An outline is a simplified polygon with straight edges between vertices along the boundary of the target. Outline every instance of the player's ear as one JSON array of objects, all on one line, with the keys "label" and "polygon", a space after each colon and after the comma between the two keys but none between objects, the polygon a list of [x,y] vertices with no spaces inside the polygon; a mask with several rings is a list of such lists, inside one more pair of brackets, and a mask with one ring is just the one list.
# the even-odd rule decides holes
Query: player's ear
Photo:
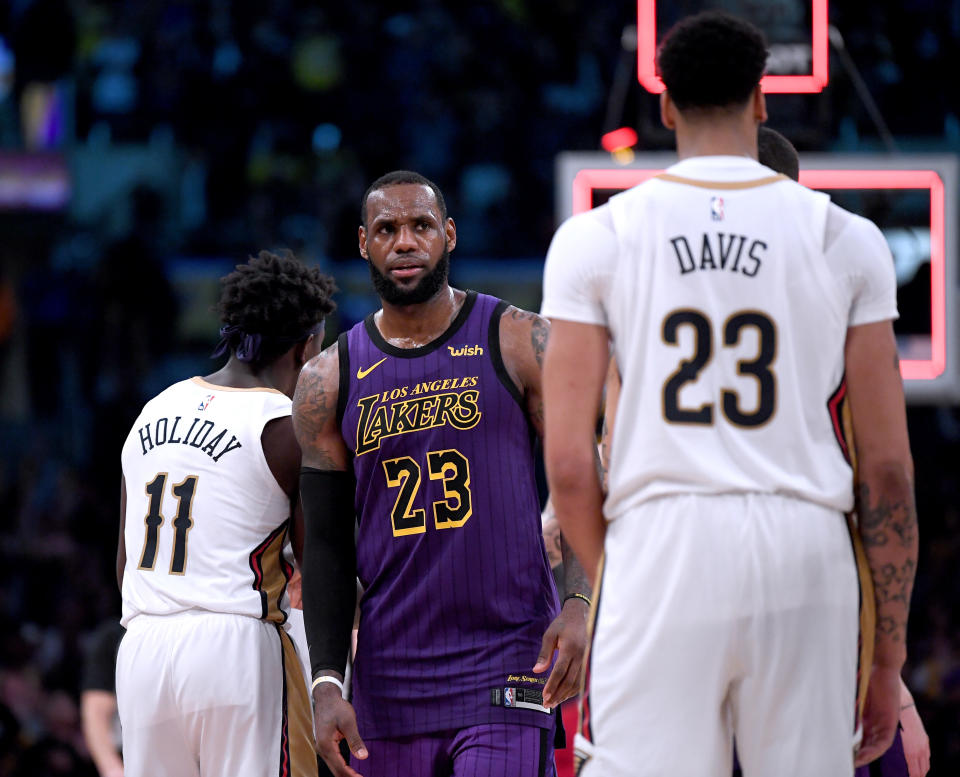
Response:
[{"label": "player's ear", "polygon": [[758,123],[762,123],[766,122],[768,117],[765,96],[759,83],[755,88],[752,98],[753,114],[754,120]]},{"label": "player's ear", "polygon": [[367,251],[367,234],[365,226],[361,225],[358,230],[358,240],[360,256],[366,260],[370,260]]},{"label": "player's ear", "polygon": [[663,91],[660,96],[660,109],[661,121],[664,127],[673,132],[676,128],[676,107],[672,101],[667,91]]},{"label": "player's ear", "polygon": [[451,251],[455,248],[457,240],[455,221],[452,218],[448,217],[446,221],[444,229],[447,241],[447,250]]},{"label": "player's ear", "polygon": [[309,345],[311,347],[314,336],[316,335],[310,335],[305,341],[294,345],[293,350],[293,355],[294,363],[298,371],[309,359],[307,354]]},{"label": "player's ear", "polygon": [[321,352],[325,335],[325,329],[321,328],[319,332],[312,333],[302,344],[302,349],[300,353],[295,352],[298,368],[310,360]]}]

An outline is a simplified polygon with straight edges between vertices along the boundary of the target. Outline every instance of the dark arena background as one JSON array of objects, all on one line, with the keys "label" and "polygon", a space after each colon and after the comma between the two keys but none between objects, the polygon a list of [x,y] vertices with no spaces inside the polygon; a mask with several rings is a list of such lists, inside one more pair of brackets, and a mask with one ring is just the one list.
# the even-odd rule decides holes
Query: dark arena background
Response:
[{"label": "dark arena background", "polygon": [[709,6],[732,9],[763,27],[772,46],[766,83],[771,125],[801,150],[802,183],[831,192],[842,205],[877,221],[896,258],[901,317],[897,331],[908,398],[921,542],[905,676],[931,741],[933,775],[960,775],[960,449],[957,244],[960,135],[960,0],[752,0],[655,2],[552,0],[355,0],[349,2],[190,0],[4,0],[0,5],[0,776],[97,775],[82,739],[78,705],[84,658],[98,626],[120,615],[115,578],[120,444],[145,399],[180,378],[209,372],[218,323],[212,309],[221,275],[259,250],[286,247],[335,276],[341,291],[328,340],[375,308],[375,298],[357,248],[358,204],[367,182],[396,167],[417,170],[440,184],[459,230],[452,281],[538,310],[544,254],[560,218],[592,206],[671,163],[672,138],[659,124],[652,51],[671,22]]}]

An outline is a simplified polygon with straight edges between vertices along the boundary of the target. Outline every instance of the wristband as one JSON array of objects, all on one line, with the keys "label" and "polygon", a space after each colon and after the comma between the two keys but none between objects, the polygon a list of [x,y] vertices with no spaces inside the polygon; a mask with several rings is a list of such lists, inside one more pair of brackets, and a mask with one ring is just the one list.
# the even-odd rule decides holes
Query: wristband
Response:
[{"label": "wristband", "polygon": [[588,607],[592,606],[592,603],[589,597],[581,593],[571,593],[564,597],[563,603],[573,598],[581,599],[586,603]]},{"label": "wristband", "polygon": [[334,676],[330,675],[322,675],[313,680],[311,687],[311,694],[316,687],[322,683],[330,683],[336,685],[339,689],[342,697],[344,689],[342,682]]}]

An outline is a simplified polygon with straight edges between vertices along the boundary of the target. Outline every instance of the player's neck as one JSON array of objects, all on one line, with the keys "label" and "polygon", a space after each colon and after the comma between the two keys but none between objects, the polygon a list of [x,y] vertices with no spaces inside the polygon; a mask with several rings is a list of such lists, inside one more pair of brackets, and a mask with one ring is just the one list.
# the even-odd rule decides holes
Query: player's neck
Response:
[{"label": "player's neck", "polygon": [[680,159],[702,156],[741,156],[756,160],[758,155],[756,126],[740,121],[721,121],[679,122],[676,131],[677,152]]},{"label": "player's neck", "polygon": [[401,348],[414,348],[428,344],[444,333],[453,321],[460,310],[466,297],[466,293],[445,284],[430,300],[413,305],[401,306],[393,305],[382,300],[382,308],[374,315],[374,321],[380,333],[388,343]]},{"label": "player's neck", "polygon": [[266,388],[284,391],[284,387],[273,373],[272,364],[257,371],[250,365],[239,360],[232,354],[224,367],[214,373],[204,376],[203,380],[213,385],[231,388]]}]

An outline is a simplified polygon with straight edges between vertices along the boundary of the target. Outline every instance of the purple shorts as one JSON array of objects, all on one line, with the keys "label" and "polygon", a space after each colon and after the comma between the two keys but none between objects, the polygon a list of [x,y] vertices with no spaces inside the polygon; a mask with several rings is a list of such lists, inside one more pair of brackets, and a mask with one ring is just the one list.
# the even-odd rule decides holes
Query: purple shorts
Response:
[{"label": "purple shorts", "polygon": [[908,777],[908,768],[906,763],[900,730],[898,726],[893,742],[888,750],[878,759],[867,765],[856,768],[855,777]]},{"label": "purple shorts", "polygon": [[554,729],[512,724],[484,724],[461,729],[414,736],[383,739],[364,739],[370,757],[362,761],[352,757],[350,765],[364,777],[556,777],[553,742]]}]

